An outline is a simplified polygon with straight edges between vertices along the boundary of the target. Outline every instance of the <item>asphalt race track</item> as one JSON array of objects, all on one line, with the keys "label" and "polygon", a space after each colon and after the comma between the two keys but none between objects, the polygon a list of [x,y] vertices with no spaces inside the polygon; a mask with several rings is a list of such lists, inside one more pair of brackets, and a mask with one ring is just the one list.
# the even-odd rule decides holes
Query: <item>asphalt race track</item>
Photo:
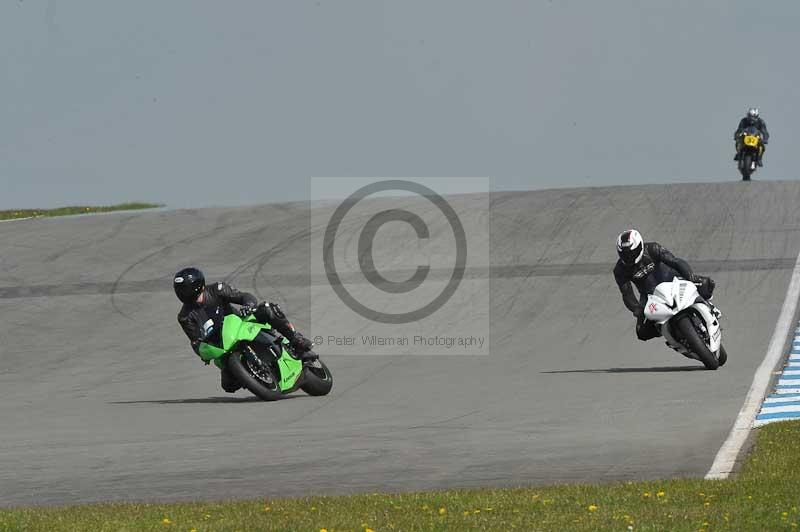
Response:
[{"label": "asphalt race track", "polygon": [[[0,223],[0,506],[122,500],[170,500],[245,498],[479,486],[501,486],[704,475],[730,429],[770,339],[800,245],[800,182],[755,182],[558,190],[491,195],[490,356],[331,356],[326,359],[336,380],[329,397],[313,398],[302,394],[268,405],[241,391],[231,396],[220,390],[217,370],[199,363],[174,319],[179,307],[171,289],[171,273],[183,265],[199,264],[207,274],[281,303],[302,331],[309,326],[309,211],[303,203],[243,208],[142,212]],[[638,342],[611,275],[616,233],[632,224],[716,280],[729,363],[717,372],[697,371],[699,364],[666,349],[661,341]],[[480,202],[481,197],[453,197],[452,202]]]}]

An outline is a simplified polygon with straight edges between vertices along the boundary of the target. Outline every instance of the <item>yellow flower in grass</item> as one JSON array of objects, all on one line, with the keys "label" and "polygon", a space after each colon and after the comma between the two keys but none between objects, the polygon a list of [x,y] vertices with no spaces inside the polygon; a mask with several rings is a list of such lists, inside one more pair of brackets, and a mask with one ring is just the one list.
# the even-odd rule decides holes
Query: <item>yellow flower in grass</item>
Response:
[{"label": "yellow flower in grass", "polygon": [[161,523],[165,525],[169,525],[173,523],[172,522],[169,518],[166,517],[162,519]]},{"label": "yellow flower in grass", "polygon": [[649,498],[651,497],[651,493],[649,492],[644,492],[643,495],[644,498]]},{"label": "yellow flower in grass", "polygon": [[664,491],[660,491],[655,495],[659,498],[666,496]]},{"label": "yellow flower in grass", "polygon": [[438,511],[439,515],[445,515],[447,511],[446,512],[446,508],[442,507],[440,507]]},{"label": "yellow flower in grass", "polygon": [[588,510],[589,512],[593,512],[597,510],[599,506],[592,504],[588,506]]}]

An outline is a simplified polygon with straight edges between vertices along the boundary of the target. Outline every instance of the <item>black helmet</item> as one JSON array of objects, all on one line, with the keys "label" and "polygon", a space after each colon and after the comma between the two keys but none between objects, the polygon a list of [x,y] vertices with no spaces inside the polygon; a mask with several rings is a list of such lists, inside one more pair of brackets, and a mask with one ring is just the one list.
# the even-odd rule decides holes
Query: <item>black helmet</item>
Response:
[{"label": "black helmet", "polygon": [[639,262],[643,256],[644,246],[643,240],[641,235],[636,229],[632,229],[622,232],[618,237],[616,246],[619,258],[625,264],[630,266]]},{"label": "black helmet", "polygon": [[203,273],[197,268],[189,267],[191,268],[185,268],[176,273],[174,277],[173,284],[174,290],[179,300],[186,304],[196,304],[198,296],[202,293],[205,287],[205,279]]}]

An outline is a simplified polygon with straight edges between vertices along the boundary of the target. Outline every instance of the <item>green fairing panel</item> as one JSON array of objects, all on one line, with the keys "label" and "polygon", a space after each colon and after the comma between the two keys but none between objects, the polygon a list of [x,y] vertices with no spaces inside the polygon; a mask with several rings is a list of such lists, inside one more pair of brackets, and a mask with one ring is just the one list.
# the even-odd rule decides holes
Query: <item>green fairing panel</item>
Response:
[{"label": "green fairing panel", "polygon": [[227,352],[225,350],[207,343],[201,342],[198,351],[201,359],[207,362],[219,358]]},{"label": "green fairing panel", "polygon": [[282,349],[282,355],[278,361],[281,376],[280,386],[282,391],[292,388],[300,377],[303,367],[302,362],[289,355],[285,349]]},{"label": "green fairing panel", "polygon": [[[224,317],[222,332],[222,348],[206,343],[201,343],[198,350],[202,359],[207,362],[214,360],[215,365],[222,367],[221,360],[222,356],[234,348],[239,341],[252,341],[263,330],[269,330],[273,328],[268,324],[263,324],[256,322],[254,316],[249,316],[244,320],[233,313]],[[302,373],[302,362],[292,357],[284,348],[278,362],[280,373],[280,389],[284,391],[294,387]],[[284,337],[281,342],[288,345],[288,340]]]},{"label": "green fairing panel", "polygon": [[261,330],[269,330],[273,327],[267,324],[261,324],[256,322],[254,316],[249,316],[245,321],[234,314],[230,314],[224,317],[222,332],[222,341],[224,350],[229,351],[234,347],[237,342],[253,340]]}]

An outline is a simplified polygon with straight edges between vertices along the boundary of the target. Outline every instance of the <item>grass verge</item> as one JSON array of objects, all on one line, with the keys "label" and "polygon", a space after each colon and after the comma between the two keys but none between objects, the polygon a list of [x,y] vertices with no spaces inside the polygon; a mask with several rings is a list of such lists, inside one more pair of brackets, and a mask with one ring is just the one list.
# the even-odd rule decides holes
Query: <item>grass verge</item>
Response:
[{"label": "grass verge", "polygon": [[109,504],[0,510],[0,530],[44,530],[184,531],[283,530],[336,531],[521,530],[564,531],[569,530],[704,531],[711,530],[756,531],[797,530],[800,523],[800,422],[781,422],[759,429],[756,444],[741,473],[734,479],[719,481],[693,479],[516,489],[458,490],[408,494],[372,494],[343,497],[324,497],[209,503],[168,504]]},{"label": "grass verge", "polygon": [[49,217],[109,212],[118,211],[148,209],[161,207],[164,205],[138,202],[132,202],[106,206],[71,206],[52,209],[22,209],[0,210],[0,220],[7,220],[37,217]]}]

